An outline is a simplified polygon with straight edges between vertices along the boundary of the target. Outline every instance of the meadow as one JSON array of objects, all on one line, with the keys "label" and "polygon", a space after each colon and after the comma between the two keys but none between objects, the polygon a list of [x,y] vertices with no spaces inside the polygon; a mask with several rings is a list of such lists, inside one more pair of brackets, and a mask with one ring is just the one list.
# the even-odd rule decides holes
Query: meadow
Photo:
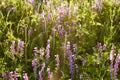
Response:
[{"label": "meadow", "polygon": [[0,80],[120,80],[120,71],[119,67],[120,61],[120,5],[120,0],[0,0]]}]

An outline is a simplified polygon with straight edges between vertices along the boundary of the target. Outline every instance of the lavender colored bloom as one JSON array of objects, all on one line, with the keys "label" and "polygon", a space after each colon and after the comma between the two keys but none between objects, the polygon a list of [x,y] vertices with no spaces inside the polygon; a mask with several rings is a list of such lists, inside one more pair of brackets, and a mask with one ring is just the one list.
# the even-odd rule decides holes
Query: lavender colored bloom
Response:
[{"label": "lavender colored bloom", "polygon": [[13,76],[13,72],[11,71],[12,72],[8,72],[8,77],[10,80],[14,80]]},{"label": "lavender colored bloom", "polygon": [[47,68],[48,75],[50,80],[52,80],[53,74],[54,73],[50,72],[50,68]]},{"label": "lavender colored bloom", "polygon": [[12,43],[10,47],[10,51],[14,56],[15,50],[15,41],[12,41]]},{"label": "lavender colored bloom", "polygon": [[29,80],[28,77],[27,73],[24,73],[23,75],[23,79],[25,80]]},{"label": "lavender colored bloom", "polygon": [[118,54],[116,58],[116,62],[114,66],[114,80],[116,80],[117,76],[117,73],[119,68],[118,67],[120,63],[120,51],[119,49]]},{"label": "lavender colored bloom", "polygon": [[24,41],[23,41],[19,39],[18,41],[17,50],[18,53],[21,53],[21,57],[23,55],[24,49]]},{"label": "lavender colored bloom", "polygon": [[13,76],[13,78],[16,80],[18,80],[19,75],[18,74],[15,70]]},{"label": "lavender colored bloom", "polygon": [[33,60],[32,61],[32,66],[35,67],[38,65],[38,61],[39,60],[35,59]]},{"label": "lavender colored bloom", "polygon": [[6,78],[7,78],[7,74],[6,73],[2,73],[2,76],[3,80]]},{"label": "lavender colored bloom", "polygon": [[99,12],[103,11],[102,10],[102,2],[101,4],[100,0],[96,0],[95,3],[92,8]]},{"label": "lavender colored bloom", "polygon": [[97,46],[96,46],[98,50],[102,51],[102,44],[98,42],[97,41]]},{"label": "lavender colored bloom", "polygon": [[72,51],[70,49],[70,42],[68,42],[67,47],[67,51],[69,63],[70,71],[71,77],[73,80],[75,70],[74,69],[75,66],[73,65],[75,64],[74,61],[72,54]]},{"label": "lavender colored bloom", "polygon": [[113,68],[114,70],[113,66],[114,56],[115,51],[115,47],[116,46],[112,45],[110,53],[110,76],[111,80],[113,80],[113,72],[114,74]]},{"label": "lavender colored bloom", "polygon": [[49,21],[53,20],[53,17],[51,12],[49,10],[48,13],[48,19]]},{"label": "lavender colored bloom", "polygon": [[115,48],[117,48],[113,45],[112,45],[110,53],[110,60],[113,61],[114,59]]},{"label": "lavender colored bloom", "polygon": [[57,63],[56,66],[57,64],[57,68],[59,68],[60,62],[59,55],[55,55],[55,59]]},{"label": "lavender colored bloom", "polygon": [[28,34],[31,35],[32,35],[33,31],[33,28],[31,26],[29,30],[28,29]]},{"label": "lavender colored bloom", "polygon": [[113,80],[113,72],[114,74],[113,68],[114,70],[113,66],[114,56],[115,51],[115,47],[116,46],[112,45],[110,53],[110,76],[111,80]]},{"label": "lavender colored bloom", "polygon": [[50,57],[50,40],[47,41],[46,52],[46,59],[48,60]]},{"label": "lavender colored bloom", "polygon": [[33,60],[32,61],[32,65],[34,73],[35,80],[37,77],[37,71],[38,65],[38,61],[39,60],[35,59]]},{"label": "lavender colored bloom", "polygon": [[38,57],[38,48],[36,46],[33,51],[34,52],[34,56],[37,57]]},{"label": "lavender colored bloom", "polygon": [[44,70],[45,66],[45,62],[44,64],[43,62],[41,70],[39,72],[39,80],[43,80],[42,74]]}]

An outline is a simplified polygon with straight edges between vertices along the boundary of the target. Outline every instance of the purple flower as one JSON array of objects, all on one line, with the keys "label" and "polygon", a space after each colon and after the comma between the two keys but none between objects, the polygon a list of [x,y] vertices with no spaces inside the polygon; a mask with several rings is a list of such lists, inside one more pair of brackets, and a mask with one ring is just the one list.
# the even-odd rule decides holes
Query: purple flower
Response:
[{"label": "purple flower", "polygon": [[18,41],[17,50],[18,53],[21,53],[21,57],[23,55],[24,49],[24,41],[23,41],[19,39]]},{"label": "purple flower", "polygon": [[117,48],[113,45],[112,45],[110,53],[110,60],[113,61],[114,59],[115,48]]},{"label": "purple flower", "polygon": [[99,12],[103,11],[102,10],[102,2],[101,4],[100,0],[96,0],[95,3],[92,8]]},{"label": "purple flower", "polygon": [[59,55],[55,55],[55,59],[57,63],[56,65],[58,69],[59,68],[60,62]]},{"label": "purple flower", "polygon": [[2,76],[3,80],[6,78],[7,78],[7,74],[6,73],[2,73]]},{"label": "purple flower", "polygon": [[53,74],[54,73],[50,72],[50,68],[47,68],[48,75],[50,80],[52,80]]},{"label": "purple flower", "polygon": [[111,80],[113,80],[113,63],[115,50],[115,46],[113,45],[112,45],[110,53],[110,74]]},{"label": "purple flower", "polygon": [[19,75],[18,75],[17,71],[14,71],[14,72],[13,76],[15,80],[18,80]]},{"label": "purple flower", "polygon": [[32,35],[33,31],[33,28],[31,26],[29,30],[28,29],[28,34],[31,35]]},{"label": "purple flower", "polygon": [[117,73],[119,68],[118,67],[120,63],[120,51],[119,49],[118,54],[116,58],[116,62],[114,66],[114,80],[116,80],[117,76]]},{"label": "purple flower", "polygon": [[110,74],[111,80],[113,80],[113,72],[114,74],[113,69],[113,63],[115,50],[115,46],[113,45],[112,45],[110,53]]},{"label": "purple flower", "polygon": [[43,62],[41,70],[39,72],[39,80],[43,80],[42,74],[44,70],[45,66],[45,62],[44,64]]},{"label": "purple flower", "polygon": [[23,79],[25,80],[29,80],[28,77],[27,73],[24,73],[23,75]]},{"label": "purple flower", "polygon": [[73,80],[75,70],[74,69],[75,66],[73,65],[75,64],[74,61],[73,57],[72,52],[70,49],[70,42],[68,42],[67,47],[67,51],[69,63],[70,71],[71,77]]},{"label": "purple flower", "polygon": [[48,60],[50,57],[50,40],[47,41],[46,52],[46,59]]},{"label": "purple flower", "polygon": [[37,77],[37,71],[38,65],[38,61],[39,60],[35,59],[33,60],[32,61],[32,65],[34,73],[35,80]]},{"label": "purple flower", "polygon": [[38,48],[36,46],[33,51],[34,52],[34,56],[37,57],[38,57]]},{"label": "purple flower", "polygon": [[15,50],[15,41],[12,41],[12,43],[10,47],[10,51],[14,56]]},{"label": "purple flower", "polygon": [[8,77],[10,80],[14,80],[13,75],[13,71],[9,72],[8,73]]}]

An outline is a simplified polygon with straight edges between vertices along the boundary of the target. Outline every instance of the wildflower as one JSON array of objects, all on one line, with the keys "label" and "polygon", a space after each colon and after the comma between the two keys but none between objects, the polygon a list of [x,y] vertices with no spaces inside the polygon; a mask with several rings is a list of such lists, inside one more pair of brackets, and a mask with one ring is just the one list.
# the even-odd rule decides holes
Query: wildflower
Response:
[{"label": "wildflower", "polygon": [[43,80],[42,74],[44,70],[45,66],[45,62],[44,64],[43,62],[41,70],[39,72],[39,80]]},{"label": "wildflower", "polygon": [[56,66],[57,64],[57,68],[59,68],[60,62],[59,55],[55,55],[55,59],[57,63]]},{"label": "wildflower", "polygon": [[102,10],[102,2],[101,4],[100,0],[96,0],[94,6],[93,4],[92,8],[99,12],[103,11]]},{"label": "wildflower", "polygon": [[32,61],[32,65],[34,73],[35,80],[37,77],[37,71],[38,65],[38,61],[39,60],[35,59],[33,60]]},{"label": "wildflower", "polygon": [[31,35],[32,35],[33,31],[33,28],[31,26],[29,30],[28,29],[28,34]]},{"label": "wildflower", "polygon": [[100,51],[102,51],[102,44],[98,42],[97,43],[96,48]]},{"label": "wildflower", "polygon": [[47,68],[48,75],[50,80],[52,80],[53,75],[52,74],[54,73],[50,72],[50,68]]},{"label": "wildflower", "polygon": [[110,53],[110,60],[113,61],[114,59],[115,47],[116,46],[112,45]]},{"label": "wildflower", "polygon": [[13,75],[13,71],[9,72],[8,73],[8,77],[10,80],[14,80]]},{"label": "wildflower", "polygon": [[24,41],[23,41],[19,39],[18,41],[17,50],[18,53],[21,53],[21,57],[23,55],[24,49]]},{"label": "wildflower", "polygon": [[7,78],[7,74],[6,73],[2,73],[2,76],[3,80],[6,78]]},{"label": "wildflower", "polygon": [[12,41],[12,43],[10,47],[10,51],[13,55],[15,52],[15,41]]},{"label": "wildflower", "polygon": [[18,80],[19,75],[18,75],[17,71],[14,71],[14,72],[13,76],[15,80]]},{"label": "wildflower", "polygon": [[38,48],[36,46],[33,51],[34,52],[34,56],[37,57],[38,55]]},{"label": "wildflower", "polygon": [[113,63],[115,50],[115,47],[116,46],[112,45],[110,53],[110,74],[111,80],[113,79]]},{"label": "wildflower", "polygon": [[117,73],[119,68],[118,67],[120,63],[120,48],[118,51],[118,54],[115,61],[116,61],[115,65],[114,66],[114,80],[116,80],[117,76]]},{"label": "wildflower", "polygon": [[48,60],[50,57],[50,40],[47,41],[46,52],[46,59]]},{"label": "wildflower", "polygon": [[67,51],[69,63],[70,70],[71,78],[75,77],[74,76],[74,71],[75,73],[74,68],[74,62],[72,54],[72,51],[70,49],[70,42],[68,42],[67,45]]},{"label": "wildflower", "polygon": [[27,73],[24,73],[23,75],[23,79],[25,80],[29,80],[28,77]]}]

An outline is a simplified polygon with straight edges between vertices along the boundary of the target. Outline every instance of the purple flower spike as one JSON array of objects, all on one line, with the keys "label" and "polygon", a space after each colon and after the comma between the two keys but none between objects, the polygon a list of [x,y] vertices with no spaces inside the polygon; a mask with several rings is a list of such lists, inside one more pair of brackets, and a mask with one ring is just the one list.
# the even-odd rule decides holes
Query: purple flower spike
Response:
[{"label": "purple flower spike", "polygon": [[10,47],[10,51],[14,56],[15,50],[15,41],[12,41],[12,43]]},{"label": "purple flower spike", "polygon": [[23,75],[23,79],[25,80],[29,80],[28,77],[27,73],[24,73]]},{"label": "purple flower spike", "polygon": [[52,80],[53,75],[51,71],[50,73],[50,68],[47,68],[48,75],[50,80]]},{"label": "purple flower spike", "polygon": [[32,61],[32,65],[34,73],[35,80],[37,77],[37,73],[38,65],[38,61],[39,60],[35,59],[33,60]]},{"label": "purple flower spike", "polygon": [[55,59],[57,63],[56,65],[58,69],[60,65],[60,62],[59,55],[55,55]]},{"label": "purple flower spike", "polygon": [[44,70],[45,66],[45,62],[44,64],[43,62],[41,70],[39,72],[39,80],[43,80],[42,74]]},{"label": "purple flower spike", "polygon": [[50,40],[47,41],[46,53],[46,59],[48,60],[50,57]]},{"label": "purple flower spike", "polygon": [[67,52],[69,63],[70,71],[71,77],[73,80],[75,69],[74,71],[75,65],[74,67],[75,62],[74,64],[74,59],[72,53],[72,51],[70,49],[70,42],[68,42],[67,47]]},{"label": "purple flower spike", "polygon": [[114,71],[113,70],[113,63],[114,59],[115,47],[116,46],[112,45],[110,53],[110,74],[111,80],[113,80],[113,75]]},{"label": "purple flower spike", "polygon": [[3,80],[6,78],[7,78],[7,74],[6,73],[2,73],[2,76]]},{"label": "purple flower spike", "polygon": [[120,50],[119,48],[118,54],[116,58],[116,62],[114,66],[114,80],[116,80],[117,76],[117,73],[119,68],[118,67],[120,63]]},{"label": "purple flower spike", "polygon": [[29,30],[28,29],[28,34],[31,36],[33,32],[33,28],[31,26]]},{"label": "purple flower spike", "polygon": [[24,51],[24,41],[23,41],[19,39],[18,41],[17,50],[18,53],[21,53],[21,57]]},{"label": "purple flower spike", "polygon": [[38,48],[36,46],[33,51],[34,52],[34,56],[37,57],[38,55]]}]

